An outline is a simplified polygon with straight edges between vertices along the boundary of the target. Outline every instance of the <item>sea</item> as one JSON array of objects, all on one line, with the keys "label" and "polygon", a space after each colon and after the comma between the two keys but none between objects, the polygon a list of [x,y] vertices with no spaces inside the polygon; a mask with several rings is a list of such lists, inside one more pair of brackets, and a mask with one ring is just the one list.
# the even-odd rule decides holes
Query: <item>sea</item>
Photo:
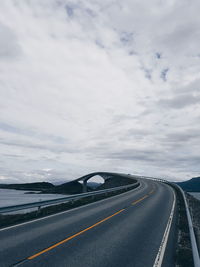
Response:
[{"label": "sea", "polygon": [[199,200],[200,200],[200,193],[196,192],[190,192],[190,194]]},{"label": "sea", "polygon": [[[46,200],[54,199],[58,199],[66,196],[67,195],[55,194],[38,194],[38,191],[28,191],[9,189],[0,189],[0,207],[4,207],[16,205],[21,204],[29,203]],[[14,213],[23,213],[23,211],[18,211]],[[27,210],[23,210],[26,211],[27,213]]]}]

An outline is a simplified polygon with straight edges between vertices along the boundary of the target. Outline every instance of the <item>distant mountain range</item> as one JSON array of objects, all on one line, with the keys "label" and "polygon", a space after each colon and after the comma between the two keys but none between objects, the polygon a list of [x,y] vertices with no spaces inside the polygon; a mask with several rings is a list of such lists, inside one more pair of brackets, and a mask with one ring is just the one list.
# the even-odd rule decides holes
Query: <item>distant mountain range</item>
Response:
[{"label": "distant mountain range", "polygon": [[[0,188],[3,189],[12,189],[30,191],[38,191],[42,193],[64,194],[75,194],[82,193],[83,191],[83,186],[80,182],[76,181],[69,181],[71,182],[67,182],[60,185],[53,185],[52,183],[44,182],[31,183],[15,184],[0,184]],[[106,179],[105,183],[101,184],[96,183],[92,182],[88,182],[87,189],[87,191],[99,190],[104,189],[120,186],[133,183],[135,182],[134,180],[130,178],[120,177],[112,177],[107,179]]]},{"label": "distant mountain range", "polygon": [[194,178],[193,178],[189,180],[182,182],[178,182],[175,184],[178,184],[184,191],[191,192],[200,192],[200,177],[196,177]]},{"label": "distant mountain range", "polygon": [[53,185],[52,183],[44,182],[31,183],[15,184],[0,184],[0,188],[3,189],[12,189],[30,191],[38,191],[42,193],[46,193],[67,194],[71,194],[82,193],[82,186],[79,182],[75,181],[70,182],[64,183],[60,185]]},{"label": "distant mountain range", "polygon": [[54,186],[54,185],[48,182],[34,182],[36,183],[31,183],[15,184],[0,184],[0,188],[3,189],[9,189],[24,190],[41,191],[41,190],[53,188]]}]

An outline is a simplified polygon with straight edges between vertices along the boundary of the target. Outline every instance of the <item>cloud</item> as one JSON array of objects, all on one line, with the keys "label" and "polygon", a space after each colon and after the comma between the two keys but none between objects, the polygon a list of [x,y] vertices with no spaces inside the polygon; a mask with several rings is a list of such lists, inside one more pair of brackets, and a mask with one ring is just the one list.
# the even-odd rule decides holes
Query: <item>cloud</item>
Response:
[{"label": "cloud", "polygon": [[104,154],[103,157],[108,157],[109,159],[126,160],[133,162],[141,161],[146,162],[148,162],[155,163],[155,157],[158,161],[161,154],[161,152],[156,151],[152,149],[153,150],[146,149],[142,150],[134,149],[125,149],[123,150],[110,152],[110,153],[105,152],[105,156]]},{"label": "cloud", "polygon": [[[199,156],[195,149],[199,143],[199,106],[200,66],[199,62],[200,20],[198,13],[200,6],[198,0],[188,4],[188,0],[178,1],[132,1],[66,0],[40,0],[20,1],[8,0],[1,3],[0,34],[0,159],[2,167],[0,175],[9,179],[28,181],[48,179],[57,180],[74,178],[91,171],[116,171],[181,179],[198,174],[199,168],[197,162]],[[43,170],[52,169],[48,172]]]},{"label": "cloud", "polygon": [[172,98],[165,99],[161,99],[159,100],[159,104],[164,107],[168,107],[176,109],[180,109],[187,108],[189,106],[193,106],[200,103],[200,95],[197,95],[195,96],[191,94],[187,93],[188,94],[177,95]]},{"label": "cloud", "polygon": [[1,60],[10,60],[15,59],[20,56],[21,52],[21,48],[18,42],[17,36],[15,34],[9,27],[0,22],[0,37],[1,35],[0,42],[0,56]]},{"label": "cloud", "polygon": [[166,69],[162,70],[161,75],[160,75],[162,80],[166,82],[167,80],[167,74],[169,70],[167,67]]}]

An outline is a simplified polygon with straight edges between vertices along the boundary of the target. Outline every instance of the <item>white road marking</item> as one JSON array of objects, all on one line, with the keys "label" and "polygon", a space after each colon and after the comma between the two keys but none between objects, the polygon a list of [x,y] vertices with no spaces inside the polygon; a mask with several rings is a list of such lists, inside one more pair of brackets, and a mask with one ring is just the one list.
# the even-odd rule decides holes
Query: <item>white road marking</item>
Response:
[{"label": "white road marking", "polygon": [[162,266],[162,262],[164,257],[164,255],[166,248],[169,235],[174,214],[176,199],[176,197],[173,189],[173,194],[174,198],[172,207],[171,211],[166,228],[162,239],[161,244],[159,248],[159,250],[154,263],[153,267],[160,267]]}]

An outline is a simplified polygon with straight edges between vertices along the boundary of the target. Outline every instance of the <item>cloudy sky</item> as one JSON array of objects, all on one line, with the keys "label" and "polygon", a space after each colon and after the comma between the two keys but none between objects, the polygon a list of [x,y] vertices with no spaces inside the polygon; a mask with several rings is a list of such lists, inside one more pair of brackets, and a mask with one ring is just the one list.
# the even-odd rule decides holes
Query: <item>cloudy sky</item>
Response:
[{"label": "cloudy sky", "polygon": [[181,180],[200,175],[200,34],[200,0],[151,0],[71,0],[2,0],[0,7],[0,182],[62,181],[72,179],[94,171],[112,171],[167,178],[171,180]]}]

